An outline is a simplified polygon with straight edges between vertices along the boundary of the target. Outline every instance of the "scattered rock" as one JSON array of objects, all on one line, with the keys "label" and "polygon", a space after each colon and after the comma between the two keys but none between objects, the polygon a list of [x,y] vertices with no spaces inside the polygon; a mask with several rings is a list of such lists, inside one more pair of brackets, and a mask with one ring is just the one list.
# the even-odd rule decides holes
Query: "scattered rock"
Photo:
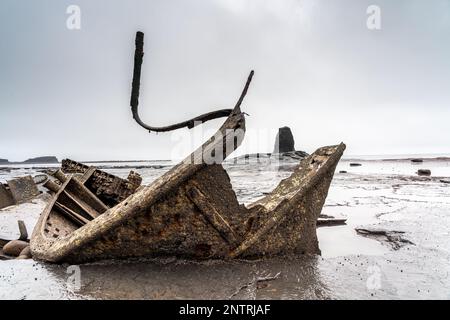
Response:
[{"label": "scattered rock", "polygon": [[350,163],[349,165],[352,167],[362,166],[362,164],[358,163]]},{"label": "scattered rock", "polygon": [[428,169],[419,169],[417,172],[418,175],[421,176],[429,176],[431,175],[431,171]]},{"label": "scattered rock", "polygon": [[363,236],[373,238],[379,241],[389,243],[394,250],[397,250],[404,246],[408,244],[415,245],[414,243],[402,237],[404,233],[403,231],[393,231],[378,229],[371,229],[355,228],[355,231],[359,234]]},{"label": "scattered rock", "polygon": [[450,184],[450,179],[441,179],[440,182],[443,183]]},{"label": "scattered rock", "polygon": [[348,171],[342,170],[340,171],[339,172],[339,173],[344,174],[348,173],[346,172]]},{"label": "scattered rock", "polygon": [[0,261],[10,260],[14,258],[3,254],[1,250],[0,251]]},{"label": "scattered rock", "polygon": [[9,242],[3,247],[3,253],[10,256],[16,257],[20,255],[23,249],[25,249],[28,245],[29,247],[29,243],[21,240],[13,240]]},{"label": "scattered rock", "polygon": [[283,128],[279,128],[278,134],[277,134],[273,153],[281,153],[295,151],[295,144],[294,140],[293,135],[290,128],[288,127],[281,127]]},{"label": "scattered rock", "polygon": [[423,159],[411,159],[411,162],[416,163],[423,163]]},{"label": "scattered rock", "polygon": [[18,257],[18,259],[21,258],[26,259],[30,259],[32,257],[30,247],[29,245],[23,249],[20,253]]}]

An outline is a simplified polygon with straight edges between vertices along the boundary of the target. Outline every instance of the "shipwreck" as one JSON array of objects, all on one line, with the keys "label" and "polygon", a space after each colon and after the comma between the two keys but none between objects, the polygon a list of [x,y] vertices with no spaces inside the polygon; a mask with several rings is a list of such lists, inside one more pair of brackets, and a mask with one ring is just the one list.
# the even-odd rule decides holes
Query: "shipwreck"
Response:
[{"label": "shipwreck", "polygon": [[218,259],[251,258],[289,254],[320,254],[316,231],[317,220],[323,207],[336,166],[346,146],[342,143],[334,146],[323,147],[299,162],[291,176],[283,180],[273,191],[251,205],[245,206],[239,203],[234,192],[228,175],[221,162],[241,144],[245,131],[245,113],[240,110],[254,73],[250,73],[242,93],[233,109],[225,109],[211,112],[184,122],[164,127],[149,126],[140,119],[138,112],[138,103],[143,47],[143,33],[138,32],[136,36],[136,48],[131,100],[132,116],[138,124],[149,131],[165,132],[185,127],[189,128],[206,121],[222,117],[227,118],[215,135],[177,165],[147,186],[141,186],[141,178],[132,171],[127,179],[121,179],[100,170],[67,160],[63,162],[61,170],[55,173],[56,180],[47,184],[54,194],[35,227],[30,244],[33,258],[56,263],[79,263],[97,260],[117,258],[171,256],[198,259]]}]

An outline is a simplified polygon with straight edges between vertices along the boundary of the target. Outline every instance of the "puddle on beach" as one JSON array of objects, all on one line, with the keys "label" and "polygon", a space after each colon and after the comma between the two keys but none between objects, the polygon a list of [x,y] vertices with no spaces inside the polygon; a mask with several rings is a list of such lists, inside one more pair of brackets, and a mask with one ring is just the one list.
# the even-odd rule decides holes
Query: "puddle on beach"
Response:
[{"label": "puddle on beach", "polygon": [[[171,259],[149,259],[101,262],[71,267],[67,265],[54,265],[28,260],[0,261],[0,299],[246,299],[430,299],[450,299],[450,184],[441,183],[439,178],[418,178],[414,173],[417,169],[407,161],[362,161],[362,167],[349,167],[349,161],[343,160],[339,165],[322,213],[347,219],[347,225],[318,228],[318,235],[322,256],[287,257],[252,261],[212,261],[196,262]],[[246,165],[226,165],[239,200],[245,204],[263,196],[290,174],[288,165],[279,170],[278,166],[250,164]],[[37,218],[45,205],[45,201],[38,199],[30,203],[0,211],[0,236],[10,238],[17,237],[17,219],[24,219],[30,233]],[[356,227],[373,228],[404,232],[403,236],[413,243],[394,250],[388,241],[357,235]],[[147,184],[167,170],[167,166],[137,169]],[[450,177],[449,164],[445,161],[433,161],[431,170],[445,177]],[[0,179],[36,171],[36,169],[20,169],[1,172]],[[111,167],[106,170],[124,177],[132,167],[118,168]],[[256,280],[276,276],[272,281],[260,281]],[[338,173],[345,169],[348,173]]]}]

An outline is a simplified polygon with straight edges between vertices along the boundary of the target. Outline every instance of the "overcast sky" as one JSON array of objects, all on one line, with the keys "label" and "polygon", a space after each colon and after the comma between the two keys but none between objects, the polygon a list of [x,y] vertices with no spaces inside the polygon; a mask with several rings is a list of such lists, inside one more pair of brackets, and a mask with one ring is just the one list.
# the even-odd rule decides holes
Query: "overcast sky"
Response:
[{"label": "overcast sky", "polygon": [[[425,153],[450,153],[450,0],[363,1],[273,0],[77,1],[42,1],[1,0],[0,5],[0,157],[18,161],[34,156],[53,155],[81,160],[128,159],[170,159],[175,154],[189,152],[192,146],[177,139],[189,130],[184,129],[177,133],[149,134],[132,120],[129,105],[134,49],[134,37],[137,30],[145,32],[145,49],[140,101],[141,117],[152,125],[167,125],[219,108],[233,107],[250,70],[255,69],[255,76],[242,108],[250,115],[247,119],[248,134],[239,152],[272,152],[277,127],[292,127],[297,149],[311,152],[320,146],[345,142],[348,147],[346,155]],[[67,7],[74,4],[81,8],[81,30],[70,30],[66,27]],[[373,3],[381,8],[381,30],[368,30],[366,8]],[[218,129],[223,118],[204,125],[207,133]]]}]

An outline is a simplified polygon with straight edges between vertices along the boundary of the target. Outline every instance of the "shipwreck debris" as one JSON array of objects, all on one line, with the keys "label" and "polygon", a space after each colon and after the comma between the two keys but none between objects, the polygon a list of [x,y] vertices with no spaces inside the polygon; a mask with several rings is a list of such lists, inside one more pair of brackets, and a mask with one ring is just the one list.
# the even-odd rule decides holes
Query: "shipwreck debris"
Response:
[{"label": "shipwreck debris", "polygon": [[341,218],[319,218],[317,221],[317,227],[327,227],[341,225],[346,225],[346,223],[347,219]]},{"label": "shipwreck debris", "polygon": [[[316,232],[317,220],[322,210],[335,169],[345,149],[345,144],[322,147],[304,159],[294,168],[293,173],[263,198],[247,207],[238,202],[229,177],[222,165],[223,160],[240,146],[245,130],[245,115],[240,108],[253,76],[252,71],[234,108],[210,113],[194,118],[203,122],[227,114],[227,118],[215,135],[182,161],[149,185],[138,189],[141,180],[133,174],[126,180],[118,180],[97,169],[70,161],[63,161],[61,172],[54,172],[59,182],[57,191],[41,215],[34,229],[31,241],[32,258],[59,263],[65,262],[76,263],[113,258],[160,256],[171,256],[198,259],[217,259],[250,258],[288,254],[320,254]],[[192,120],[180,124],[159,128],[146,125],[140,119],[137,113],[140,75],[143,50],[143,34],[138,32],[136,39],[135,63],[131,103],[133,119],[148,131],[169,131],[184,127],[192,128]],[[213,158],[215,162],[206,161]]]},{"label": "shipwreck debris", "polygon": [[68,159],[64,159],[62,162],[62,169],[55,172],[55,176],[60,182],[64,182],[67,178],[64,174],[82,174],[82,182],[86,187],[103,201],[107,206],[113,206],[119,203],[135,192],[140,186],[142,182],[142,177],[137,173],[131,170],[126,180],[98,169],[94,167],[90,167],[81,163]]},{"label": "shipwreck debris", "polygon": [[6,207],[13,205],[20,204],[28,201],[39,195],[40,193],[36,186],[34,179],[30,176],[26,176],[17,178],[9,180],[5,184],[0,183],[0,209]]},{"label": "shipwreck debris", "polygon": [[33,179],[35,184],[38,185],[43,184],[48,181],[48,175],[44,174],[39,174],[33,177]]},{"label": "shipwreck debris", "polygon": [[380,229],[373,229],[355,228],[355,231],[359,234],[366,237],[373,238],[384,243],[388,243],[395,251],[406,245],[415,245],[414,243],[402,237],[405,232],[401,231],[392,231]]},{"label": "shipwreck debris", "polygon": [[[133,117],[139,125],[150,132],[166,132],[186,127],[190,129],[199,124],[204,122],[223,117],[229,117],[234,109],[223,109],[206,113],[186,121],[171,125],[162,127],[156,127],[145,124],[140,118],[138,113],[139,97],[140,83],[141,69],[144,53],[143,49],[144,41],[144,32],[136,32],[135,46],[134,67],[132,86],[132,91],[130,103],[132,111]],[[246,93],[252,77],[253,75],[253,70],[249,76],[246,87],[245,86],[242,98]]]},{"label": "shipwreck debris", "polygon": [[18,220],[18,226],[20,234],[20,235],[18,240],[27,241],[28,241],[28,234],[26,226],[23,220]]},{"label": "shipwreck debris", "polygon": [[257,291],[260,287],[262,284],[266,284],[268,282],[276,280],[280,278],[281,272],[279,272],[273,276],[269,275],[254,275],[251,281],[238,288],[237,290],[228,297],[228,299],[232,299],[236,296],[242,291],[244,290],[248,290],[253,299],[257,299],[256,295]]}]

